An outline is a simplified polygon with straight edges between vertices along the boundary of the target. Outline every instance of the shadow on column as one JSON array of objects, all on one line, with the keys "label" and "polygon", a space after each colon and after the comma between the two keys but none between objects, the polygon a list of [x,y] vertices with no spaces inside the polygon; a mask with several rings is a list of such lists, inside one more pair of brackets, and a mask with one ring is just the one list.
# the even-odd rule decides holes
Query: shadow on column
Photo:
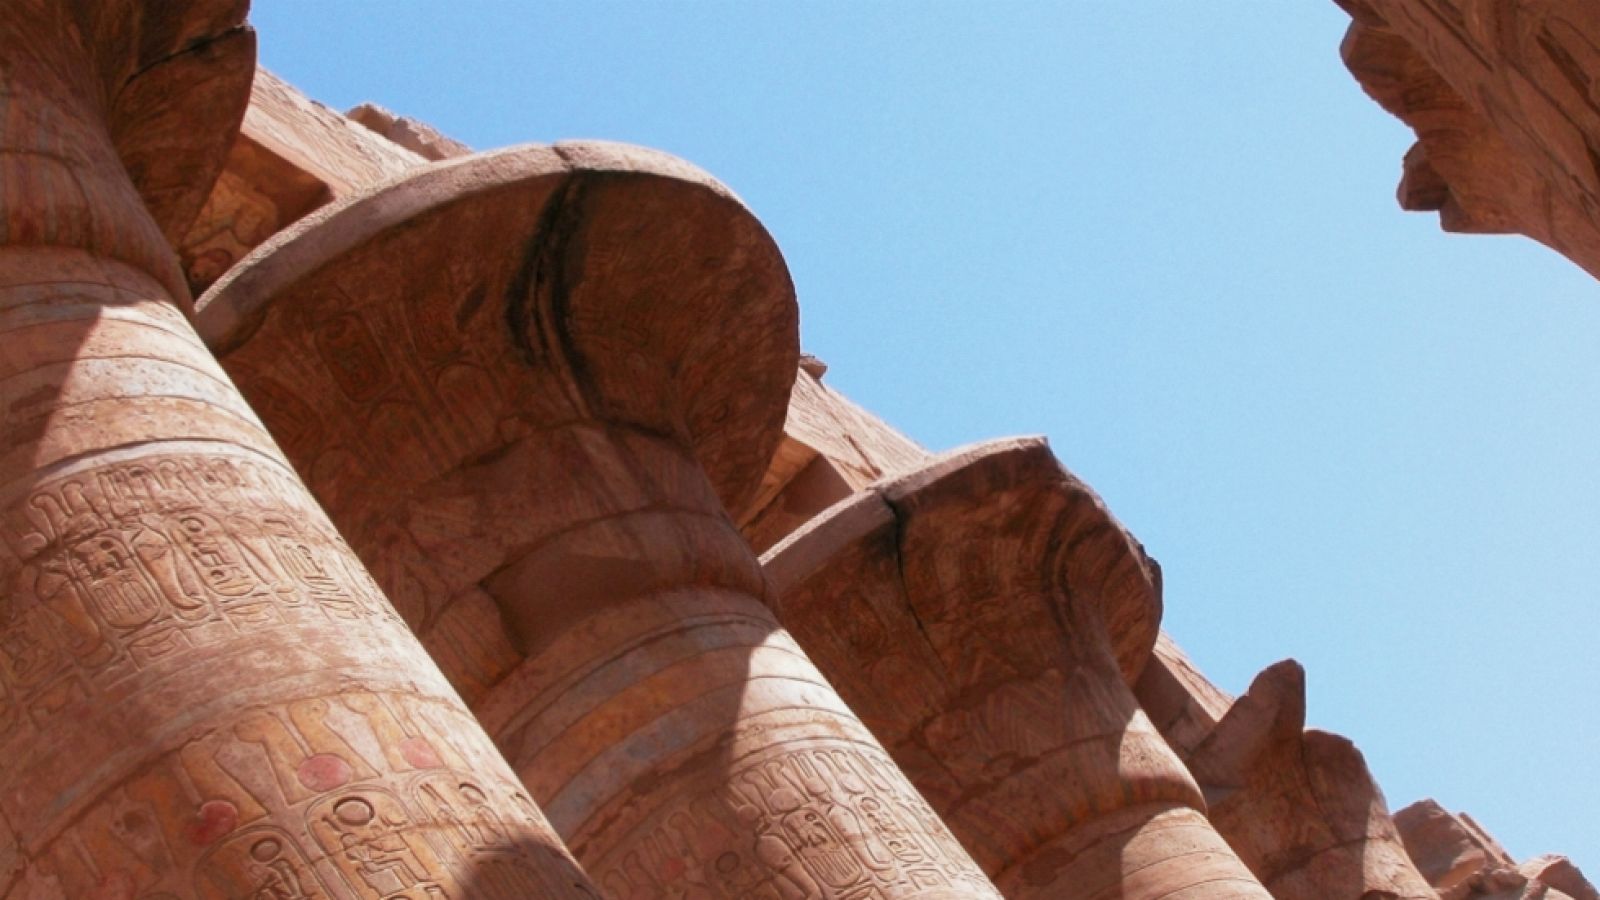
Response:
[{"label": "shadow on column", "polygon": [[1359,751],[1344,737],[1305,728],[1305,673],[1298,663],[1288,659],[1264,670],[1203,740],[1183,755],[1206,794],[1215,826],[1280,900],[1429,900],[1437,896],[1410,860],[1382,796]]},{"label": "shadow on column", "polygon": [[169,243],[192,219],[222,164],[248,100],[254,45],[241,2],[16,2],[0,20],[0,409],[0,748],[0,808],[8,825],[0,895],[37,897],[353,896],[363,892],[412,897],[457,895],[480,861],[441,827],[430,799],[468,791],[475,814],[496,817],[508,844],[487,869],[517,865],[549,876],[543,896],[575,896],[562,882],[582,878],[479,728],[367,576],[186,319],[187,292]]},{"label": "shadow on column", "polygon": [[886,480],[834,506],[769,551],[762,559],[775,588],[775,610],[1007,897],[1266,897],[1265,893],[1205,820],[1199,789],[1137,705],[1128,687],[1150,654],[1160,617],[1159,572],[1088,488],[1062,469],[1041,439],[1015,439],[955,450],[906,475]]},{"label": "shadow on column", "polygon": [[[532,794],[603,888],[621,897],[665,896],[688,885],[705,896],[797,898],[841,891],[893,898],[995,896],[987,882],[763,605],[764,576],[725,512],[749,502],[779,439],[798,352],[793,286],[772,238],[732,194],[700,171],[666,155],[617,144],[514,148],[450,160],[312,214],[259,248],[201,298],[200,327],[336,521],[487,727]],[[893,835],[883,837],[859,807],[871,793]]]}]

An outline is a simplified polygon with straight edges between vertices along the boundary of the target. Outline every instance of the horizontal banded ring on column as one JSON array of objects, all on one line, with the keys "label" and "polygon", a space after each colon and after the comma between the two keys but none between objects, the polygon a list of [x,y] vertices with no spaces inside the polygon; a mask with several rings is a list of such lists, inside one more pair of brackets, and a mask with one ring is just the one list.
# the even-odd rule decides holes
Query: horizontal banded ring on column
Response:
[{"label": "horizontal banded ring on column", "polygon": [[[913,472],[883,481],[831,507],[769,550],[762,561],[773,586],[773,609],[1008,897],[1071,897],[1082,880],[1114,876],[1085,868],[1100,865],[1140,867],[1158,862],[1166,839],[1134,822],[1114,826],[1129,808],[1179,817],[1189,826],[1206,828],[1199,788],[1139,708],[1129,689],[1154,647],[1160,618],[1159,571],[1091,489],[1062,468],[1041,438],[987,442],[947,453]],[[1155,897],[1200,883],[1183,881],[1181,865],[1162,868],[1173,877],[1128,896]],[[1255,884],[1248,871],[1228,853],[1229,883]],[[1246,894],[1205,893],[1193,896],[1266,896],[1256,885]],[[1211,833],[1212,849],[1227,847]]]},{"label": "horizontal banded ring on column", "polygon": [[354,544],[462,688],[539,801],[560,812],[556,826],[607,891],[640,898],[691,888],[709,897],[860,895],[900,898],[994,896],[993,889],[765,608],[760,565],[727,516],[752,498],[780,435],[799,350],[793,288],[778,248],[748,209],[706,174],[660,153],[611,144],[516,148],[450,160],[405,176],[295,224],[226,276],[200,301],[200,326]]},{"label": "horizontal banded ring on column", "polygon": [[248,94],[253,44],[240,1],[11,0],[0,17],[0,410],[0,615],[0,897],[134,897],[591,896],[595,893],[489,740],[324,515],[185,317],[188,297],[164,232],[179,232],[216,173]]}]

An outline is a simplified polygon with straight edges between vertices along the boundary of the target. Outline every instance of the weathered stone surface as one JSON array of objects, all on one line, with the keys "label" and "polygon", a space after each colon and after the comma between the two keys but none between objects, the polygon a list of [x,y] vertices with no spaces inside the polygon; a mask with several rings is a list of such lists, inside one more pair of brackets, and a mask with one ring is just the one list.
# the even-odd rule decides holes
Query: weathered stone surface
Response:
[{"label": "weathered stone surface", "polygon": [[1134,686],[1135,697],[1170,745],[1183,757],[1191,753],[1225,715],[1234,699],[1205,678],[1170,636],[1163,631],[1159,636],[1151,657]]},{"label": "weathered stone surface", "polygon": [[1340,736],[1305,728],[1304,672],[1289,660],[1262,671],[1245,696],[1236,700],[1206,679],[1164,634],[1135,687],[1135,694],[1156,725],[1192,771],[1204,791],[1214,825],[1279,900],[1291,898],[1434,897],[1434,893],[1409,858],[1389,816],[1383,795],[1351,741]]},{"label": "weathered stone surface", "polygon": [[1498,842],[1481,830],[1468,816],[1451,814],[1432,800],[1421,800],[1399,811],[1394,818],[1409,853],[1422,875],[1439,890],[1448,892],[1482,870],[1512,867],[1513,861]]},{"label": "weathered stone surface", "polygon": [[773,607],[1008,897],[1266,897],[1266,893],[1206,821],[1197,785],[1136,704],[1126,684],[1137,678],[1155,643],[1160,610],[1158,578],[1142,552],[1089,489],[1063,470],[1041,439],[994,442],[952,452],[909,474],[880,483],[832,508],[774,547],[762,560],[774,586]]},{"label": "weathered stone surface", "polygon": [[226,157],[226,163],[197,217],[175,240],[189,285],[196,293],[209,286],[227,269],[270,236],[315,209],[366,186],[426,164],[427,159],[390,142],[303,95],[264,69],[256,71],[243,124]]},{"label": "weathered stone surface", "polygon": [[[319,208],[468,149],[425,125],[368,104],[346,118],[258,72],[240,128],[254,36],[243,26],[243,0],[182,3],[9,0],[0,21],[0,897],[592,896],[592,889],[183,318],[184,283],[197,290],[277,232]],[[754,406],[771,411],[784,368],[770,345],[736,361],[717,356],[715,344],[752,323],[706,328],[707,304],[771,293],[774,252],[737,209],[717,226],[704,210],[738,203],[700,173],[643,151],[576,145],[555,150],[560,185],[530,204],[541,239],[497,245],[482,238],[510,220],[501,210],[450,220],[460,206],[424,190],[379,191],[291,234],[244,274],[237,296],[273,296],[272,309],[246,301],[211,310],[208,331],[250,388],[276,436],[353,520],[363,555],[619,896],[993,896],[951,836],[758,600],[766,590],[722,509],[759,548],[892,473],[939,468],[922,449],[820,383],[826,366],[801,358],[782,438],[717,387],[756,375]],[[944,653],[981,700],[916,733],[921,774],[980,828],[974,844],[1019,896],[1259,896],[1221,835],[1279,897],[1432,896],[1400,854],[1379,793],[1349,741],[1303,728],[1302,674],[1289,663],[1268,669],[1237,703],[1212,685],[1162,635],[1134,683],[1134,695],[1194,771],[1216,828],[1199,819],[1193,785],[1116,687],[1127,666],[1127,620],[1075,639],[974,642],[970,659],[951,634],[990,634],[1018,610],[983,601],[973,611],[916,621],[923,654],[909,663],[889,653],[850,661],[913,682]],[[1448,230],[1529,233],[1595,270],[1597,12],[1576,0],[1343,0],[1356,22],[1344,54],[1367,90],[1419,132],[1401,180],[1406,209],[1436,209]],[[1591,884],[1562,856],[1516,864],[1468,818],[1419,807],[1406,838],[1449,897],[1600,900]],[[1044,764],[1040,744],[1124,719],[1132,758],[1074,763],[1057,782],[992,801]],[[934,476],[889,503],[898,566],[929,543],[943,510]],[[951,576],[953,600],[1008,594],[1015,553],[955,558],[917,588]],[[994,849],[1050,817],[1039,798],[1089,797],[1065,837],[999,861]],[[516,283],[527,301],[493,307],[513,354],[536,378],[505,378],[477,329],[485,312]],[[516,181],[513,152],[440,190],[457,201]],[[880,651],[890,619],[849,619],[833,643]],[[1070,625],[1099,614],[1082,589],[1062,602]],[[1055,684],[1029,666],[1054,653],[1075,675]],[[385,258],[395,248],[471,247],[430,268],[429,252]],[[1061,720],[1037,705],[1065,693],[1089,698]],[[899,593],[868,590],[875,614],[915,605]],[[251,369],[249,347],[299,347]],[[679,330],[649,304],[688,309]],[[1133,785],[1127,796],[1094,794],[1095,785]]]},{"label": "weathered stone surface", "polygon": [[1451,814],[1433,800],[1422,800],[1397,812],[1393,818],[1406,847],[1422,875],[1436,888],[1442,900],[1597,900],[1596,889],[1567,858],[1551,855],[1536,857],[1518,866],[1502,846],[1467,814]]},{"label": "weathered stone surface", "polygon": [[994,897],[994,889],[764,606],[761,568],[724,510],[748,507],[779,439],[798,354],[793,289],[780,253],[752,214],[709,175],[663,154],[614,144],[516,148],[446,161],[309,216],[263,245],[200,301],[200,327],[354,545],[459,686],[570,845],[612,896],[646,898],[687,890],[706,897]]},{"label": "weathered stone surface", "polygon": [[1297,663],[1286,660],[1266,669],[1184,759],[1205,792],[1212,822],[1278,900],[1361,900],[1378,897],[1431,900],[1437,895],[1413,865],[1390,817],[1383,797],[1360,754],[1347,739],[1318,730],[1305,731],[1305,674]]},{"label": "weathered stone surface", "polygon": [[400,116],[376,104],[364,103],[346,112],[347,117],[377,134],[427,159],[434,161],[471,154],[471,148],[441,133],[428,124],[409,117]]},{"label": "weathered stone surface", "polygon": [[1600,276],[1600,93],[1593,88],[1600,76],[1600,6],[1586,0],[1335,0],[1355,17],[1342,49],[1346,64],[1370,95],[1417,133],[1418,143],[1406,156],[1399,201],[1405,209],[1438,211],[1446,231],[1523,233],[1563,253],[1592,274]]},{"label": "weathered stone surface", "polygon": [[808,366],[803,360],[791,393],[783,437],[754,498],[740,519],[741,532],[760,553],[820,512],[885,475],[924,465],[931,457],[920,446],[821,382],[817,361]]},{"label": "weathered stone surface", "polygon": [[[390,118],[431,142],[433,156],[446,158],[468,152],[464,145],[440,134],[430,126],[365,103],[349,114],[375,132],[368,135],[264,70],[259,69],[243,127],[200,221],[191,230],[181,246],[191,287],[208,287],[225,269],[272,235],[307,213],[358,190],[425,164],[428,157],[388,144]],[[919,446],[820,381],[827,366],[815,357],[802,356],[783,436],[755,498],[737,515],[741,530],[759,552],[823,509],[883,475],[922,463],[928,456]]]},{"label": "weathered stone surface", "polygon": [[[1303,696],[1295,692],[1292,736],[1271,745],[1275,752],[1250,755],[1229,778],[1244,783],[1245,774],[1259,782],[1251,792],[1201,781],[1201,786],[1231,798],[1223,818],[1212,817],[1220,833],[1279,897],[1360,897],[1367,891],[1386,891],[1396,897],[1432,897],[1433,892],[1414,871],[1388,820],[1381,796],[1353,747],[1339,737],[1313,732],[1303,736]],[[801,379],[792,398],[783,444],[762,486],[773,498],[743,528],[757,547],[773,542],[887,471],[904,471],[925,463],[933,457],[823,385]],[[1186,760],[1212,734],[1235,700],[1206,679],[1164,632],[1134,687],[1137,700],[1171,746]],[[1348,820],[1329,824],[1312,785],[1321,785],[1324,793],[1352,792],[1359,799],[1329,809],[1351,809]],[[1242,723],[1242,707],[1236,709],[1234,730]]]},{"label": "weathered stone surface", "polygon": [[0,896],[12,898],[595,896],[480,728],[339,537],[187,321],[185,288],[167,241],[186,224],[215,177],[244,110],[253,45],[243,3],[8,0],[0,27],[0,409],[0,759]]},{"label": "weathered stone surface", "polygon": [[1600,892],[1567,857],[1552,854],[1535,857],[1521,864],[1517,870],[1532,882],[1545,885],[1576,900],[1600,900]]}]

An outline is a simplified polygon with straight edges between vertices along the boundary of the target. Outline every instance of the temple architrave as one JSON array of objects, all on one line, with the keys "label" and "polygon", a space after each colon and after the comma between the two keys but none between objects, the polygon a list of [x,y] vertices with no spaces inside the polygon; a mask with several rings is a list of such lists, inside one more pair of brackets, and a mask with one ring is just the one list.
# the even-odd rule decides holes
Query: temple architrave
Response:
[{"label": "temple architrave", "polygon": [[[1582,873],[1562,856],[1517,862],[1474,820],[1425,800],[1394,813],[1350,740],[1306,727],[1305,674],[1292,660],[1269,666],[1239,698],[1209,683],[1161,628],[1160,565],[1041,437],[1010,437],[932,454],[826,385],[826,363],[799,351],[797,299],[781,250],[736,193],[690,163],[644,148],[592,141],[476,152],[425,124],[368,104],[340,115],[257,67],[244,0],[0,0],[0,722],[0,896],[8,900],[452,900],[568,897],[709,900],[1147,900],[1600,899]],[[1600,14],[1580,0],[1338,0],[1355,17],[1343,53],[1364,88],[1419,132],[1401,183],[1402,206],[1439,211],[1447,229],[1528,233],[1600,275]]]}]

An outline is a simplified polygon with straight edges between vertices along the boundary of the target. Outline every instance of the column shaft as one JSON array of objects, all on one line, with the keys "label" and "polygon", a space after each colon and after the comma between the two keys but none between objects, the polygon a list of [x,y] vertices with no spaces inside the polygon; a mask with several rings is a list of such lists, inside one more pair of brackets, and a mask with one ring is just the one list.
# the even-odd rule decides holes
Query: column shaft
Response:
[{"label": "column shaft", "polygon": [[695,460],[671,441],[617,429],[582,425],[541,436],[539,454],[559,456],[576,484],[603,485],[604,513],[568,524],[528,550],[486,584],[529,649],[528,661],[490,693],[479,714],[575,853],[616,899],[686,895],[707,898],[994,897],[993,888],[876,741],[767,609],[759,564],[722,510]]},{"label": "column shaft", "polygon": [[106,97],[71,3],[10,9],[0,27],[0,573],[0,813],[7,835],[0,857],[0,897],[255,897],[397,898],[594,896],[582,875],[479,727],[346,546],[189,324],[172,292],[182,290],[174,259],[123,169],[100,117]]}]

